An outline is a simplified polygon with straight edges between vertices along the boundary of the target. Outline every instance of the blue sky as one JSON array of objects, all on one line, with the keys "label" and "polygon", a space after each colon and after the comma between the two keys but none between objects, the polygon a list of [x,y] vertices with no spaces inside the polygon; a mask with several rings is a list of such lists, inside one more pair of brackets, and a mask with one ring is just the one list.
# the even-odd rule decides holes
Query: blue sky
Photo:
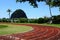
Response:
[{"label": "blue sky", "polygon": [[[16,9],[20,9],[24,10],[24,11],[26,14],[28,18],[37,18],[44,17],[45,16],[50,17],[49,10],[48,4],[47,6],[44,2],[42,2],[38,3],[38,8],[33,8],[28,2],[22,3],[16,3],[16,0],[0,0],[0,18],[8,18],[9,17],[8,14],[7,9],[11,9],[12,13],[11,11],[11,15]],[[55,8],[51,8],[52,12],[52,15],[59,15],[60,13],[58,7],[53,7]]]}]

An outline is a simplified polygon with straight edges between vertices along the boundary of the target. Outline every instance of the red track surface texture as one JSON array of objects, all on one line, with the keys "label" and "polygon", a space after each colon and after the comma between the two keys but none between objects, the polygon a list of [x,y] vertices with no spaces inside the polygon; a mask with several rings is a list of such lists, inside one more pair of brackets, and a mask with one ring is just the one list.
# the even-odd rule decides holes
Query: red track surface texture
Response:
[{"label": "red track surface texture", "polygon": [[3,36],[0,36],[0,40],[60,40],[60,28],[52,27],[43,26],[39,25],[26,24],[16,24],[19,25],[23,25],[30,26],[34,29],[33,30],[28,32],[15,34]]}]

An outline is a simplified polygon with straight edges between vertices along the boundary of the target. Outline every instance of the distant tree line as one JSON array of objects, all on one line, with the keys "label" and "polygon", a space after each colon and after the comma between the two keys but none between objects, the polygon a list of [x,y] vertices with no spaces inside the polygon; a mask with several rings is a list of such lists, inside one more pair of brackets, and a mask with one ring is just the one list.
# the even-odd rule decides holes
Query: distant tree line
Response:
[{"label": "distant tree line", "polygon": [[53,16],[53,23],[58,24],[56,23],[60,24],[60,15],[56,16]]},{"label": "distant tree line", "polygon": [[[0,19],[0,22],[11,22],[11,20],[14,22],[12,23],[49,23],[49,22],[51,18],[52,17],[45,17],[43,18],[34,19],[22,18],[16,18],[13,20],[12,18],[10,21],[8,18],[4,18]],[[56,15],[58,16],[52,16],[53,20],[52,20],[54,24],[60,24],[60,15]]]}]

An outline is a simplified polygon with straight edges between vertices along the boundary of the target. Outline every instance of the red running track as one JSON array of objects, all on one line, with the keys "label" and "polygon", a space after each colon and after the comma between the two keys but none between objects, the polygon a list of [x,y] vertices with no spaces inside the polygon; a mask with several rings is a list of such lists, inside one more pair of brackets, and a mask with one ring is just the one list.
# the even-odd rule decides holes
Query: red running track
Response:
[{"label": "red running track", "polygon": [[52,27],[48,26],[44,26],[31,24],[14,24],[17,25],[21,25],[30,26],[34,29],[33,30],[28,32],[15,34],[8,35],[4,36],[0,36],[0,40],[60,40],[60,28]]}]

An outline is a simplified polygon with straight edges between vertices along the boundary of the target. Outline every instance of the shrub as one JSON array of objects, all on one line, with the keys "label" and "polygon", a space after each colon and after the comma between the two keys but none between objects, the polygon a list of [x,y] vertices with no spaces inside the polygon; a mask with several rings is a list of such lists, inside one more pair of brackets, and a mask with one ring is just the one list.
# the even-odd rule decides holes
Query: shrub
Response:
[{"label": "shrub", "polygon": [[53,23],[56,24],[60,24],[60,15],[56,15],[58,16],[53,16]]},{"label": "shrub", "polygon": [[26,18],[20,18],[19,21],[21,23],[27,23],[28,21],[28,19]]},{"label": "shrub", "polygon": [[44,23],[44,18],[39,18],[38,21],[38,23]]},{"label": "shrub", "polygon": [[38,19],[29,19],[28,22],[31,23],[38,23]]}]

